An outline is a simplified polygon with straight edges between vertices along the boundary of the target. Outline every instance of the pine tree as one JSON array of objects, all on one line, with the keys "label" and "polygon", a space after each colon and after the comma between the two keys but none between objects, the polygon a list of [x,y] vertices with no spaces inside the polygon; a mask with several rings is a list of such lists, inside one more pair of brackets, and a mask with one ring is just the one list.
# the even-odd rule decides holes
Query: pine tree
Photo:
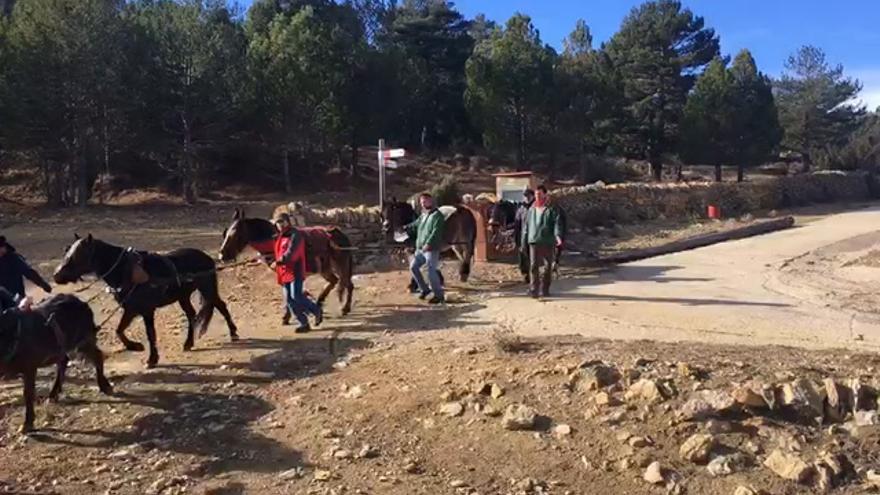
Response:
[{"label": "pine tree", "polygon": [[661,180],[664,154],[674,151],[679,134],[679,125],[687,95],[694,83],[695,75],[719,53],[719,41],[713,30],[705,27],[703,18],[682,7],[681,2],[670,0],[655,0],[634,8],[625,19],[619,32],[614,35],[606,47],[619,78],[617,84],[623,92],[625,119],[621,133],[621,146],[628,155],[649,160],[655,180]]}]

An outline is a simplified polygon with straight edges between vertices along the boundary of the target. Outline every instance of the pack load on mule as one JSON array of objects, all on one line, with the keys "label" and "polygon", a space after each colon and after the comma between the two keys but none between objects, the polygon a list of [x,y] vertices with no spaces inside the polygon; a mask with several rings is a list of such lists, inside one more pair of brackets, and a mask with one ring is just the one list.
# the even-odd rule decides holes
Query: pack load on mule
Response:
[{"label": "pack load on mule", "polygon": [[103,372],[103,355],[96,343],[98,329],[94,321],[94,314],[87,304],[71,294],[58,294],[50,297],[26,311],[15,308],[0,311],[0,376],[7,378],[22,376],[25,408],[25,417],[21,432],[33,431],[35,422],[34,404],[36,392],[36,375],[39,368],[55,365],[57,369],[55,381],[48,398],[55,401],[61,392],[70,354],[78,353],[94,365],[98,387],[105,394],[112,394],[113,389]]},{"label": "pack load on mule", "polygon": [[[342,305],[341,312],[344,317],[351,311],[354,286],[352,280],[354,267],[351,240],[337,227],[331,226],[296,227],[304,235],[306,256],[306,274],[320,274],[328,283],[316,300],[317,304],[321,306],[334,288]],[[236,208],[232,223],[224,231],[219,256],[220,261],[225,262],[233,261],[248,247],[258,252],[267,265],[275,261],[274,247],[277,230],[271,221],[260,218],[247,218],[242,208]],[[290,317],[289,311],[285,308],[285,324]]]},{"label": "pack load on mule", "polygon": [[[187,248],[175,250],[163,255],[116,246],[89,236],[82,238],[75,236],[75,241],[66,251],[63,260],[54,273],[54,281],[59,284],[67,284],[79,281],[84,275],[95,274],[108,285],[123,312],[116,331],[118,337],[128,351],[144,351],[142,343],[130,341],[124,332],[137,315],[143,318],[150,349],[147,365],[152,368],[159,362],[157,346],[154,314],[156,309],[177,302],[186,315],[188,326],[187,336],[183,347],[184,351],[190,351],[194,345],[194,331],[199,327],[199,335],[203,335],[207,330],[215,309],[226,319],[231,341],[238,341],[237,330],[226,305],[219,295],[216,265],[212,257],[199,250]],[[191,295],[197,290],[202,297],[201,307],[197,313],[190,300]]]}]

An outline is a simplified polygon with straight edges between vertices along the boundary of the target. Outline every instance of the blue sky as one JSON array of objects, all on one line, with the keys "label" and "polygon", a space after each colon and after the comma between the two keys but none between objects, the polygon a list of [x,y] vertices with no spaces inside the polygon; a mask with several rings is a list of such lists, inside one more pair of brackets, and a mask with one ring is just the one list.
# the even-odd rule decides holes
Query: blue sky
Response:
[{"label": "blue sky", "polygon": [[[832,63],[842,63],[848,74],[861,80],[864,85],[862,98],[872,110],[880,105],[880,0],[683,0],[684,4],[697,14],[704,17],[708,26],[713,27],[720,36],[723,54],[734,54],[743,48],[749,48],[763,71],[774,77],[781,73],[785,59],[801,45],[812,44],[824,49]],[[637,0],[458,0],[454,3],[468,18],[483,13],[496,22],[504,22],[516,11],[530,15],[545,42],[560,48],[562,39],[570,32],[579,18],[585,19],[592,31],[596,45],[608,39],[619,27],[622,20],[632,7],[643,2]]]}]

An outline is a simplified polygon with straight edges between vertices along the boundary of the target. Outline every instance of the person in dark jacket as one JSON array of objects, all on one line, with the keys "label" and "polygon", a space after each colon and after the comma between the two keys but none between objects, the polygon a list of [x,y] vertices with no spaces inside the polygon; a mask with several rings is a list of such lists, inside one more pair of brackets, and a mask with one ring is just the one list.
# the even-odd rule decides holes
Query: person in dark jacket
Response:
[{"label": "person in dark jacket", "polygon": [[49,294],[52,290],[51,286],[32,268],[31,268],[23,257],[17,253],[14,247],[8,243],[5,237],[0,236],[0,287],[4,288],[15,297],[22,298],[26,297],[24,280],[26,278]]},{"label": "person in dark jacket", "polygon": [[530,287],[529,294],[533,297],[548,297],[552,278],[553,265],[556,248],[562,246],[564,231],[560,213],[555,207],[549,203],[549,196],[546,187],[542,185],[537,188],[535,202],[528,211],[523,225],[522,242],[523,249],[528,249],[530,264]]},{"label": "person in dark jacket", "polygon": [[527,212],[534,202],[535,196],[534,191],[530,189],[525,189],[523,193],[524,200],[520,205],[516,212],[514,222],[514,238],[518,254],[519,268],[525,282],[529,284],[529,278],[530,267],[527,249],[522,249],[522,231]]},{"label": "person in dark jacket", "polygon": [[[443,213],[435,207],[433,197],[427,193],[423,193],[420,197],[421,214],[417,220],[406,227],[407,233],[416,238],[415,253],[410,265],[411,272],[420,292],[419,298],[425,300],[429,294],[433,293],[433,297],[429,300],[429,304],[443,304],[445,300],[442,283],[439,274],[440,250],[443,239],[445,220]],[[420,269],[427,264],[430,287],[426,284]]]},{"label": "person in dark jacket", "polygon": [[323,319],[322,308],[306,296],[303,290],[307,265],[304,235],[298,229],[294,228],[289,215],[282,214],[274,221],[279,234],[275,241],[275,261],[273,265],[276,271],[277,281],[283,288],[285,300],[290,310],[295,316],[301,325],[294,330],[298,333],[304,333],[311,330],[306,312],[314,315],[316,327],[320,325]]}]

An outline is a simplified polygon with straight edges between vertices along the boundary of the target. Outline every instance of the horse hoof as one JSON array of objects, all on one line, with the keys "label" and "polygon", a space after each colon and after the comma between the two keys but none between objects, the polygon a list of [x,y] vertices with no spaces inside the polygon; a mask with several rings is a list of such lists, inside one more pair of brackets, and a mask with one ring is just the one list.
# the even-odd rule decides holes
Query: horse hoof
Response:
[{"label": "horse hoof", "polygon": [[147,369],[155,369],[158,363],[158,358],[154,360],[153,359],[149,360],[146,364]]},{"label": "horse hoof", "polygon": [[47,399],[47,402],[52,403],[58,403],[59,399],[60,393],[50,393],[50,394]]},{"label": "horse hoof", "polygon": [[35,430],[32,424],[24,424],[19,428],[18,433],[22,435],[27,435],[33,433]]},{"label": "horse hoof", "polygon": [[183,349],[184,352],[188,352],[192,351],[193,347],[193,344],[189,343],[185,343],[187,344],[184,344]]},{"label": "horse hoof", "polygon": [[142,352],[146,349],[145,348],[142,343],[133,342],[125,345],[126,350],[132,352]]},{"label": "horse hoof", "polygon": [[108,386],[100,387],[101,394],[102,393],[105,395],[111,396],[114,394],[114,390],[112,386],[106,385]]},{"label": "horse hoof", "polygon": [[230,337],[231,342],[238,342],[240,339],[240,337],[236,334],[231,334]]}]

